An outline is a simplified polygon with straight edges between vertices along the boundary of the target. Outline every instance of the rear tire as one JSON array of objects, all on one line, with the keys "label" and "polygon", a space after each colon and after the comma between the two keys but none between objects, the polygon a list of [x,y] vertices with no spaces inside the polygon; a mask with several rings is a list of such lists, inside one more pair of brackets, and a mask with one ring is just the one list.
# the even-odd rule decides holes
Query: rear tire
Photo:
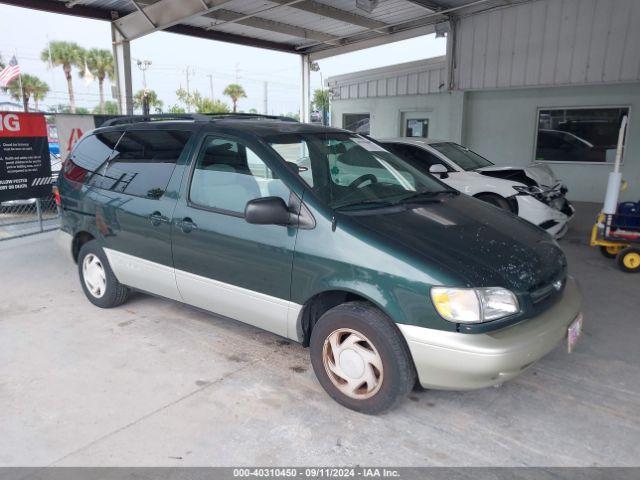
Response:
[{"label": "rear tire", "polygon": [[507,200],[501,196],[496,194],[484,193],[486,194],[480,194],[474,197],[485,202],[493,205],[500,208],[511,212],[512,210]]},{"label": "rear tire", "polygon": [[636,273],[640,272],[640,248],[636,247],[627,247],[621,251],[617,256],[617,263],[619,267],[623,272],[630,273]]},{"label": "rear tire", "polygon": [[402,335],[387,316],[378,309],[365,302],[349,302],[333,308],[325,313],[314,326],[310,340],[311,361],[315,374],[323,388],[332,398],[345,407],[366,414],[378,414],[390,409],[407,396],[416,383],[416,373],[410,353]]},{"label": "rear tire", "polygon": [[129,293],[129,289],[120,283],[114,275],[107,258],[103,250],[94,239],[83,244],[78,255],[78,268],[81,285],[85,294],[91,303],[101,308],[112,308],[121,305],[127,300]]}]

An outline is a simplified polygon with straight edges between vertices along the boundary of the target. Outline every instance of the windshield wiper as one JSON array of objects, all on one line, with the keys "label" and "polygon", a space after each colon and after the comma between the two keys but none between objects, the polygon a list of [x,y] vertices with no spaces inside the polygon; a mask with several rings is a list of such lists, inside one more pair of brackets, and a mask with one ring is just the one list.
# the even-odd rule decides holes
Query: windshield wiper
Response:
[{"label": "windshield wiper", "polygon": [[408,203],[420,201],[434,202],[437,201],[436,197],[442,195],[457,195],[460,193],[456,190],[452,189],[445,189],[443,190],[431,191],[417,192],[410,195],[404,197],[399,200],[398,203]]},{"label": "windshield wiper", "polygon": [[362,201],[354,202],[336,206],[334,210],[338,211],[348,209],[363,207],[381,208],[395,205],[394,203],[384,200],[364,200]]}]

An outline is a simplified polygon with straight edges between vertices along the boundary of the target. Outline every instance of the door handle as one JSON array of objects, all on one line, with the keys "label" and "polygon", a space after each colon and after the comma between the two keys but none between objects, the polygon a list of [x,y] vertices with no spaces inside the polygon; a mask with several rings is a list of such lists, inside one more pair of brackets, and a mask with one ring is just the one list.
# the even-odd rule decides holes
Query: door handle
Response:
[{"label": "door handle", "polygon": [[177,226],[185,233],[189,233],[193,230],[197,229],[198,228],[196,224],[191,218],[187,217],[186,217],[178,222],[177,221]]},{"label": "door handle", "polygon": [[153,226],[158,227],[156,226],[160,226],[162,223],[166,223],[168,222],[168,218],[162,215],[159,211],[156,211],[151,214],[148,217]]}]

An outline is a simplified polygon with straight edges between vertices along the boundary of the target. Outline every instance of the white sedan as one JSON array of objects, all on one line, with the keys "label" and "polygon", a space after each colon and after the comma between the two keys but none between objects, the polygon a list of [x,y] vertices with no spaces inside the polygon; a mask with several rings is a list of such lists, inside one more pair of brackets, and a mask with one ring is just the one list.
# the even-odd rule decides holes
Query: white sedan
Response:
[{"label": "white sedan", "polygon": [[561,238],[567,231],[569,221],[576,211],[565,197],[567,189],[555,176],[547,165],[534,163],[526,167],[498,166],[474,152],[454,142],[417,138],[392,138],[376,140],[384,147],[409,162],[415,167],[438,177],[446,184],[464,193],[513,212],[528,221],[542,228],[556,238]]}]

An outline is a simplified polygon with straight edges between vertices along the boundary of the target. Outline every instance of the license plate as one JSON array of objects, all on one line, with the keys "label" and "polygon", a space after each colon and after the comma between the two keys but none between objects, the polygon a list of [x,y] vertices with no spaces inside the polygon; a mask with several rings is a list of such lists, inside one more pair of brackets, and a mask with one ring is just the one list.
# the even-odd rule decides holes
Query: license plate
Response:
[{"label": "license plate", "polygon": [[568,329],[567,340],[568,352],[571,353],[576,345],[578,340],[582,333],[583,323],[583,315],[580,313],[569,326]]}]

